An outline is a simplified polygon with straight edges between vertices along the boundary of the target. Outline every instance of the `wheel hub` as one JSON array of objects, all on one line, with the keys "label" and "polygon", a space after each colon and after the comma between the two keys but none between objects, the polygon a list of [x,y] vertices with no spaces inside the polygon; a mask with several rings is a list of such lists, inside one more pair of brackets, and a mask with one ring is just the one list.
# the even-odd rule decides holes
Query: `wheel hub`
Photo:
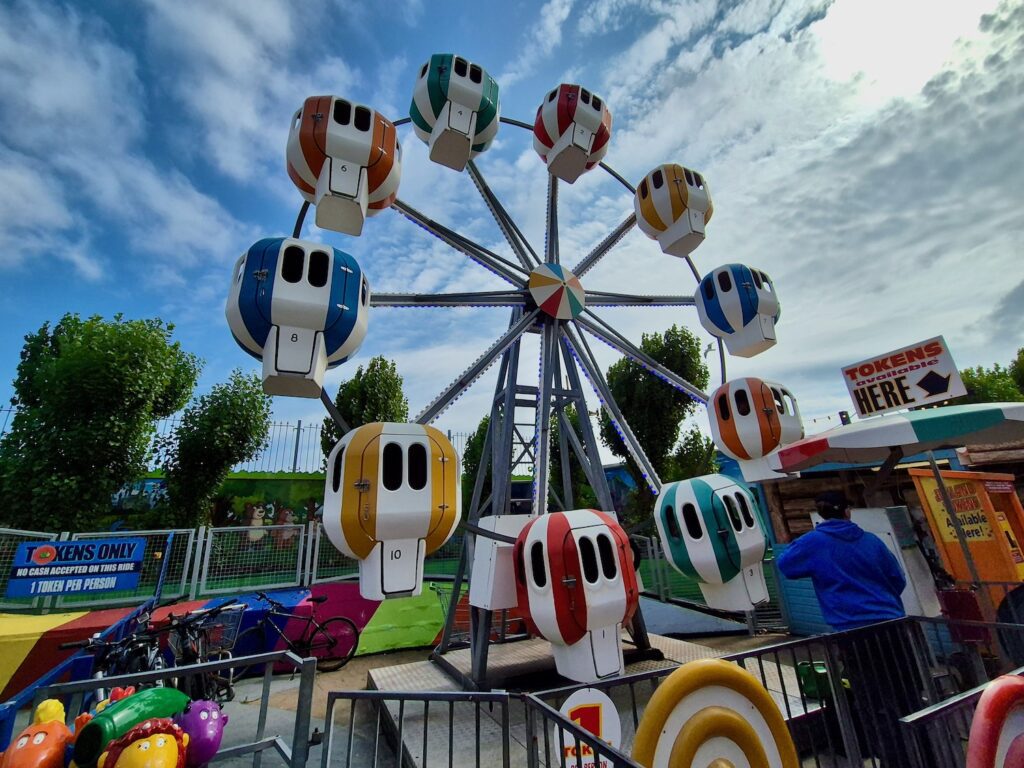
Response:
[{"label": "wheel hub", "polygon": [[570,320],[581,314],[585,306],[585,292],[578,278],[569,270],[559,264],[545,263],[534,269],[529,276],[528,289],[533,300],[541,311],[557,320]]}]

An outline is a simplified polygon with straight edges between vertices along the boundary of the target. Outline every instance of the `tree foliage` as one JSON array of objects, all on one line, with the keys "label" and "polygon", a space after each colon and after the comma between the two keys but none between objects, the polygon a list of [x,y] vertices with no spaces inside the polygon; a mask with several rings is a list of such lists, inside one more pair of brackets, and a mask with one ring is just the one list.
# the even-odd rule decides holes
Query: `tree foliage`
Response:
[{"label": "tree foliage", "polygon": [[[467,439],[462,458],[463,469],[461,482],[462,486],[462,506],[464,514],[468,514],[471,502],[474,487],[483,456],[483,449],[489,422],[489,416],[484,416],[476,429]],[[491,472],[489,464],[481,496],[481,502],[485,500],[490,493],[491,487]]]},{"label": "tree foliage", "polygon": [[168,503],[161,522],[162,526],[191,527],[208,522],[214,497],[232,467],[255,456],[266,443],[270,427],[271,399],[263,392],[260,376],[235,370],[227,382],[215,385],[185,411],[178,426],[169,441],[164,467],[167,483]]},{"label": "tree foliage", "polygon": [[[570,445],[568,446],[570,479],[572,498],[571,504],[565,497],[562,469],[562,456],[560,444],[560,425],[553,413],[551,423],[551,436],[549,484],[569,509],[597,508],[597,497],[578,458]],[[577,435],[580,434],[580,417],[574,406],[568,405],[564,410],[566,416]],[[600,467],[600,456],[596,462]]]},{"label": "tree foliage", "polygon": [[997,362],[989,369],[979,366],[961,371],[961,376],[968,394],[957,401],[960,403],[978,403],[1024,401],[1024,393],[1015,379],[1015,373],[1019,371],[1020,367],[1015,368],[1022,356],[1018,352],[1018,358],[1006,369]]},{"label": "tree foliage", "polygon": [[1024,393],[1024,346],[1018,350],[1014,359],[1009,366],[1009,373],[1020,392]]},{"label": "tree foliage", "polygon": [[[683,442],[677,446],[682,421],[696,409],[697,403],[687,395],[670,386],[630,359],[625,358],[611,365],[606,374],[609,387],[625,418],[654,467],[664,481],[685,479],[681,472],[705,473],[713,470],[713,449],[709,448],[707,440],[688,432]],[[686,328],[674,325],[663,333],[642,334],[641,349],[655,360],[701,389],[706,388],[709,378],[709,370],[702,356],[700,340]],[[639,469],[633,461],[607,414],[602,413],[601,435],[604,442],[612,452],[626,460],[626,466],[637,485],[638,490],[627,511],[628,520],[649,516],[653,498]]]},{"label": "tree foliage", "polygon": [[[398,374],[396,364],[380,355],[369,360],[365,368],[361,364],[351,379],[342,382],[334,401],[344,419],[354,429],[365,424],[375,422],[404,422],[408,420],[408,401],[403,391],[403,377]],[[321,441],[325,456],[329,453],[341,436],[341,431],[330,417],[324,419]]]},{"label": "tree foliage", "polygon": [[11,402],[18,407],[9,432],[0,440],[0,492],[5,500],[6,520],[15,526],[42,530],[91,530],[110,512],[111,497],[119,488],[143,474],[156,420],[171,415],[188,401],[201,368],[198,359],[170,340],[174,327],[159,320],[125,320],[118,314],[111,320],[67,314],[51,329],[49,322],[25,338]]}]

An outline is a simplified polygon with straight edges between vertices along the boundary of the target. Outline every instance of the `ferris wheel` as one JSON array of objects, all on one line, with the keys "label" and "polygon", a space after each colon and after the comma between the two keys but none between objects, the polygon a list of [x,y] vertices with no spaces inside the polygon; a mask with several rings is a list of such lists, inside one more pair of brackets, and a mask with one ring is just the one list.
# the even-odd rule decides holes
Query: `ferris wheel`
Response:
[{"label": "ferris wheel", "polygon": [[[460,490],[451,446],[431,424],[497,362],[499,366],[479,468],[463,527],[476,544],[473,560],[464,546],[440,648],[442,655],[451,642],[456,603],[471,565],[472,670],[468,678],[477,683],[486,677],[491,611],[520,604],[537,634],[551,639],[560,672],[584,681],[622,670],[618,628],[628,627],[638,647],[650,647],[637,605],[637,585],[622,573],[635,567],[627,536],[609,512],[614,508],[585,397],[585,379],[655,496],[664,484],[621,411],[591,345],[601,341],[674,389],[709,407],[716,443],[738,459],[762,456],[780,443],[786,401],[776,386],[754,379],[725,382],[725,351],[748,358],[773,345],[779,308],[772,281],[762,270],[730,263],[701,276],[689,254],[702,243],[713,209],[708,183],[699,172],[673,163],[657,166],[634,186],[604,162],[612,134],[611,110],[600,96],[577,84],[561,84],[543,96],[533,124],[500,115],[499,86],[481,66],[458,56],[438,53],[422,66],[415,85],[409,117],[392,122],[371,107],[334,96],[310,97],[294,115],[287,148],[288,173],[305,200],[291,237],[257,242],[236,264],[226,315],[241,347],[263,361],[264,389],[273,394],[320,398],[346,433],[329,457],[326,499],[339,508],[336,517],[325,508],[325,530],[338,548],[360,561],[360,590],[373,600],[419,593],[424,555],[443,544],[461,521]],[[371,308],[495,307],[509,310],[508,326],[478,358],[424,407],[410,425],[368,425],[350,432],[322,387],[324,371],[350,359],[368,332]],[[373,293],[357,260],[342,250],[298,239],[311,204],[320,227],[358,237],[368,219],[389,208],[506,282],[505,289],[449,293]],[[428,147],[430,160],[467,175],[505,239],[511,256],[502,255],[428,216],[398,196],[402,165],[398,128],[407,123]],[[604,307],[696,307],[701,324],[718,339],[723,385],[711,396],[649,356],[597,311]],[[501,125],[528,131],[548,175],[544,247],[530,242],[486,180],[475,159],[489,148]],[[636,226],[668,255],[682,259],[696,279],[695,295],[644,295],[584,287],[589,272]],[[584,256],[569,264],[559,249],[559,188],[596,169],[609,174],[633,199],[633,211]],[[720,548],[708,549],[710,570],[689,555],[701,547],[691,542],[673,548],[701,580],[728,581],[763,555],[764,538],[737,505],[749,503],[723,479],[708,497],[694,496],[710,530],[731,516],[735,530]],[[525,461],[533,466],[532,515],[512,515],[512,472]],[[569,457],[582,467],[602,512],[575,511]],[[654,517],[663,538],[701,522],[684,521],[681,500],[677,513],[666,508]],[[537,377],[521,378],[522,345],[528,334],[539,336]],[[583,584],[584,600],[567,600],[554,582],[554,561],[574,562],[560,581]],[[517,546],[516,575],[495,570],[496,548]],[[560,657],[558,648],[577,646],[586,636],[590,655]],[[551,509],[564,516],[547,526],[531,523]],[[587,556],[603,568],[605,579],[590,580]],[[550,620],[570,606],[576,626]],[[560,453],[561,478],[550,477],[553,451]],[[533,435],[523,432],[522,410],[532,411]],[[561,535],[570,551],[547,551]],[[611,628],[591,626],[602,611]],[[737,561],[730,573],[717,559]],[[522,548],[532,542],[532,566]],[[557,425],[557,445],[552,446],[552,424]]]}]

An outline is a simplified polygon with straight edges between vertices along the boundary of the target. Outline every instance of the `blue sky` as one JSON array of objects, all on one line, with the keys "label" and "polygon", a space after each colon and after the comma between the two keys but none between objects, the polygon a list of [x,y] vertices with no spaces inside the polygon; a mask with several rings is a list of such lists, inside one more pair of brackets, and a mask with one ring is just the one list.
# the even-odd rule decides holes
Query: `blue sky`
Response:
[{"label": "blue sky", "polygon": [[[579,82],[604,97],[615,117],[607,162],[635,183],[659,162],[679,162],[702,171],[714,196],[715,216],[694,259],[702,272],[733,260],[757,266],[774,277],[783,307],[778,346],[751,360],[729,360],[729,375],[757,375],[784,382],[794,391],[808,420],[850,407],[839,367],[907,343],[944,333],[960,366],[1007,361],[1024,342],[1024,150],[1024,6],[1019,2],[934,2],[930,0],[756,0],[745,2],[626,0],[454,3],[176,2],[3,2],[0,14],[0,395],[8,396],[23,336],[66,312],[157,316],[174,323],[183,346],[207,360],[200,387],[225,379],[232,367],[257,368],[232,340],[222,313],[232,262],[257,238],[289,233],[301,200],[285,173],[284,150],[289,118],[308,94],[335,93],[373,106],[394,120],[406,116],[417,69],[434,52],[455,52],[483,65],[499,81],[503,115],[530,121],[544,93],[560,82]],[[377,310],[360,355],[328,376],[330,390],[374,353],[396,359],[415,413],[483,351],[508,322],[506,310]],[[379,292],[481,290],[504,287],[500,281],[389,210],[369,222],[358,240],[307,226],[303,236],[325,240],[355,255]],[[399,130],[405,153],[400,198],[501,253],[508,250],[467,177],[433,164],[408,127]],[[478,166],[537,248],[543,245],[545,172],[526,131],[504,125]],[[595,171],[561,192],[562,261],[573,263],[631,211],[631,198],[605,175]],[[685,267],[635,230],[586,277],[588,287],[692,294],[695,282]],[[601,312],[631,338],[681,321],[710,341],[690,308]],[[454,430],[470,430],[485,410],[494,370],[438,422]],[[322,417],[317,402],[276,399],[275,414],[282,419]],[[598,351],[605,367],[616,358],[610,350]]]}]

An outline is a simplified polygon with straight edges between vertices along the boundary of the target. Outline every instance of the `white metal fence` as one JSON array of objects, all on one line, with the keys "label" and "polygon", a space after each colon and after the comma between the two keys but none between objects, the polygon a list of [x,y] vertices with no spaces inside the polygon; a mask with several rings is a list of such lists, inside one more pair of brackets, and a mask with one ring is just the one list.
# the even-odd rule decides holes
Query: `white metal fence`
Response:
[{"label": "white metal fence", "polygon": [[[358,577],[358,563],[339,552],[328,540],[317,521],[302,525],[241,526],[153,531],[130,531],[63,534],[0,529],[0,610],[40,611],[76,609],[90,607],[139,604],[156,594],[161,572],[165,577],[160,595],[162,599],[182,598],[195,599],[208,596],[303,586],[326,582],[350,580]],[[29,598],[4,598],[18,545],[24,541],[52,540],[113,539],[130,537],[144,538],[143,564],[138,585],[133,589],[88,594]],[[424,578],[445,579],[454,575],[460,555],[461,536],[456,536],[427,559],[424,568]]]}]

